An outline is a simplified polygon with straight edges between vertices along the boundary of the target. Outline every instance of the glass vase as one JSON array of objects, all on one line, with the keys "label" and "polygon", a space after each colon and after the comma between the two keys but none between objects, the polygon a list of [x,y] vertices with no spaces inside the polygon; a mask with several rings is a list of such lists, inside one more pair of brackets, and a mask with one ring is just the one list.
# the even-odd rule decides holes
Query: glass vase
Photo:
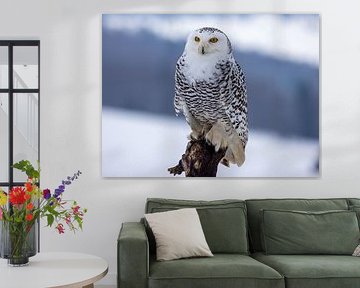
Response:
[{"label": "glass vase", "polygon": [[37,251],[37,221],[30,227],[28,222],[20,221],[22,222],[14,222],[0,221],[1,225],[0,228],[0,257],[8,260],[8,266],[23,266],[28,265],[29,261],[29,257],[36,255]]}]

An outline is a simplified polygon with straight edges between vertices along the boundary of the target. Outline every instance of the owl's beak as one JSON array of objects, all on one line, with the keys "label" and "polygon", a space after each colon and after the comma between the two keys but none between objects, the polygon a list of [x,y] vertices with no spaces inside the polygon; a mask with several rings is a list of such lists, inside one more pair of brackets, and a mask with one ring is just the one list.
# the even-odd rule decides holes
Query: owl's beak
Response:
[{"label": "owl's beak", "polygon": [[204,55],[206,53],[205,49],[205,45],[201,44],[198,48],[198,53]]}]

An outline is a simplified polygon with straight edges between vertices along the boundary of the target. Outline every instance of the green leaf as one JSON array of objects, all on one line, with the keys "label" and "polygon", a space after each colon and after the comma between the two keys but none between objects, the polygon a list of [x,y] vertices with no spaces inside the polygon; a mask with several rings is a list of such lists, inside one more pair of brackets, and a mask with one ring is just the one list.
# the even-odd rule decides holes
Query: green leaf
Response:
[{"label": "green leaf", "polygon": [[37,208],[33,214],[33,218],[34,220],[38,219],[38,218],[40,214],[40,212]]},{"label": "green leaf", "polygon": [[56,217],[60,215],[60,213],[56,211],[53,207],[49,206],[47,208],[48,212],[55,216]]},{"label": "green leaf", "polygon": [[83,222],[81,218],[77,216],[74,217],[74,218],[76,222],[77,222],[80,229],[82,230],[82,226]]},{"label": "green leaf", "polygon": [[50,226],[51,227],[54,221],[54,216],[50,214],[48,214],[47,217],[48,226]]},{"label": "green leaf", "polygon": [[29,165],[31,166],[31,163],[27,160],[22,160],[18,162],[14,164],[13,163],[13,167],[20,170],[24,172]]},{"label": "green leaf", "polygon": [[38,180],[40,177],[40,168],[36,169],[33,166],[30,161],[26,160],[22,160],[18,162],[14,164],[13,163],[13,168],[15,168],[23,172],[25,172],[28,177],[34,179]]}]

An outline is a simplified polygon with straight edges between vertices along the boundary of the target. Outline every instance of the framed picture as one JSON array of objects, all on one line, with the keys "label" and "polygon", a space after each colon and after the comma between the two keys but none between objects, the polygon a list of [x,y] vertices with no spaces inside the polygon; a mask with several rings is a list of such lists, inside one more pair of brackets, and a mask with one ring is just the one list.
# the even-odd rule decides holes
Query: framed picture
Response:
[{"label": "framed picture", "polygon": [[[132,14],[103,14],[102,19],[102,177],[184,177],[188,169],[215,169],[215,174],[196,174],[192,176],[243,177],[319,177],[319,44],[320,16],[314,14]],[[201,156],[192,156],[193,143],[201,145]],[[206,157],[210,157],[210,162],[204,162]],[[216,158],[217,163],[209,165]]]}]

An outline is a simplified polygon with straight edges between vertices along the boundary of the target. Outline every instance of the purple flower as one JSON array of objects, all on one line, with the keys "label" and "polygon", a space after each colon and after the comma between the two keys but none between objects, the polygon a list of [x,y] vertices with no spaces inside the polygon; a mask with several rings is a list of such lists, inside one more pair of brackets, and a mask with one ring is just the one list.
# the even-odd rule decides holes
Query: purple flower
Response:
[{"label": "purple flower", "polygon": [[62,180],[62,184],[63,188],[62,188],[59,186],[60,189],[65,189],[64,185],[71,185],[71,184],[74,180],[78,179],[78,177],[83,173],[79,170],[71,177],[72,176],[68,176],[67,175],[66,180]]},{"label": "purple flower", "polygon": [[65,191],[60,189],[59,189],[55,189],[54,196],[56,198],[57,198]]},{"label": "purple flower", "polygon": [[43,191],[43,195],[44,199],[48,200],[51,196],[51,193],[49,189],[44,189]]},{"label": "purple flower", "polygon": [[54,194],[54,198],[58,199],[59,200],[61,194],[65,191],[66,185],[70,185],[74,180],[78,179],[78,178],[82,173],[83,172],[79,171],[75,173],[74,173],[73,177],[68,176],[66,179],[67,180],[62,180],[61,184],[59,185],[57,189],[55,189]]}]

